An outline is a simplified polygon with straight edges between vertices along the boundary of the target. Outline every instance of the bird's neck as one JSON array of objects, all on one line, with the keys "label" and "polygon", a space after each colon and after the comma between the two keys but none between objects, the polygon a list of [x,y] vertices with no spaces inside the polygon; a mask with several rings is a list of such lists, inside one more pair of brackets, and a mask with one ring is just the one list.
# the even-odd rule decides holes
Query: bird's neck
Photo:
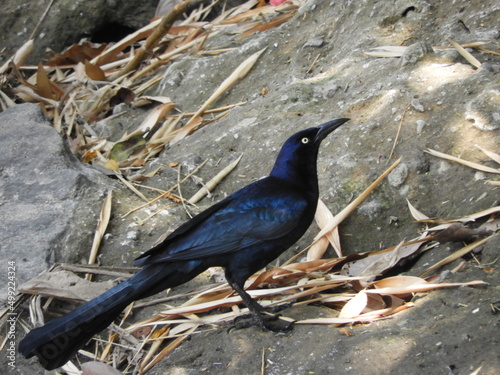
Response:
[{"label": "bird's neck", "polygon": [[300,189],[314,196],[318,196],[318,185],[316,159],[312,162],[302,162],[295,160],[280,160],[278,159],[273,168],[270,175],[283,181],[283,183]]}]

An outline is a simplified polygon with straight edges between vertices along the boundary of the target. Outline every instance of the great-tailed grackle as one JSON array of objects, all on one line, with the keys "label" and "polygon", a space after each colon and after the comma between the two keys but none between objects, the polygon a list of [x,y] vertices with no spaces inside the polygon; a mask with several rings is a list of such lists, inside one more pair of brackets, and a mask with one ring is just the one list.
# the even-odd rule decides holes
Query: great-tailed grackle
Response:
[{"label": "great-tailed grackle", "polygon": [[348,120],[343,118],[331,121],[320,126],[303,130],[291,136],[284,144],[269,176],[250,184],[209,208],[182,225],[158,245],[143,254],[136,260],[135,265],[144,267],[133,276],[64,316],[50,321],[42,327],[33,330],[20,342],[19,351],[27,358],[36,355],[44,367],[49,370],[62,366],[95,334],[107,327],[127,305],[134,301],[187,282],[208,268],[214,266],[224,266],[227,281],[240,296],[251,312],[254,323],[265,329],[275,329],[261,307],[243,288],[247,278],[276,258],[298,240],[305,232],[313,220],[319,195],[316,164],[320,143],[328,134]]}]

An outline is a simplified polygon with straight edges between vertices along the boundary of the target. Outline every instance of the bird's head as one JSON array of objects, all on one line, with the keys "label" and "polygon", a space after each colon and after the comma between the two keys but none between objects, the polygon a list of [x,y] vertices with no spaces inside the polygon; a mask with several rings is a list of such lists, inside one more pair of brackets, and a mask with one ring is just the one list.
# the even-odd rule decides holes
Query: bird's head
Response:
[{"label": "bird's head", "polygon": [[[312,175],[316,176],[316,164],[319,148],[322,141],[332,132],[337,128],[350,119],[347,118],[342,118],[330,121],[320,126],[306,129],[298,132],[291,136],[283,145],[270,175],[277,177],[295,181],[309,178]],[[307,181],[299,181],[306,183]]]}]

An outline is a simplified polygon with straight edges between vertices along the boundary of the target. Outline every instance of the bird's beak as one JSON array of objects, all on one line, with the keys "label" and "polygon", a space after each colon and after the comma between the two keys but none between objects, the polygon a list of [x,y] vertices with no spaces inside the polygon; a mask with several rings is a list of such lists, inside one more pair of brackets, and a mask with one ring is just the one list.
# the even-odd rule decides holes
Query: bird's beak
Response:
[{"label": "bird's beak", "polygon": [[315,138],[315,142],[321,142],[329,134],[346,122],[350,119],[348,118],[339,118],[341,119],[336,119],[328,122],[318,127],[318,131],[316,136]]}]

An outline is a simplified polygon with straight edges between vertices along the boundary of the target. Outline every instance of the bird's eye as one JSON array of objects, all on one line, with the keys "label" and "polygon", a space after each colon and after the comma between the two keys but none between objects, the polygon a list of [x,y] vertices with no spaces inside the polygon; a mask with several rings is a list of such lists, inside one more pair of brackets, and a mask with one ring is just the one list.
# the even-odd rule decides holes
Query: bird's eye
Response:
[{"label": "bird's eye", "polygon": [[310,138],[305,137],[304,138],[303,137],[301,141],[302,143],[303,144],[308,144],[310,140],[308,139]]}]

